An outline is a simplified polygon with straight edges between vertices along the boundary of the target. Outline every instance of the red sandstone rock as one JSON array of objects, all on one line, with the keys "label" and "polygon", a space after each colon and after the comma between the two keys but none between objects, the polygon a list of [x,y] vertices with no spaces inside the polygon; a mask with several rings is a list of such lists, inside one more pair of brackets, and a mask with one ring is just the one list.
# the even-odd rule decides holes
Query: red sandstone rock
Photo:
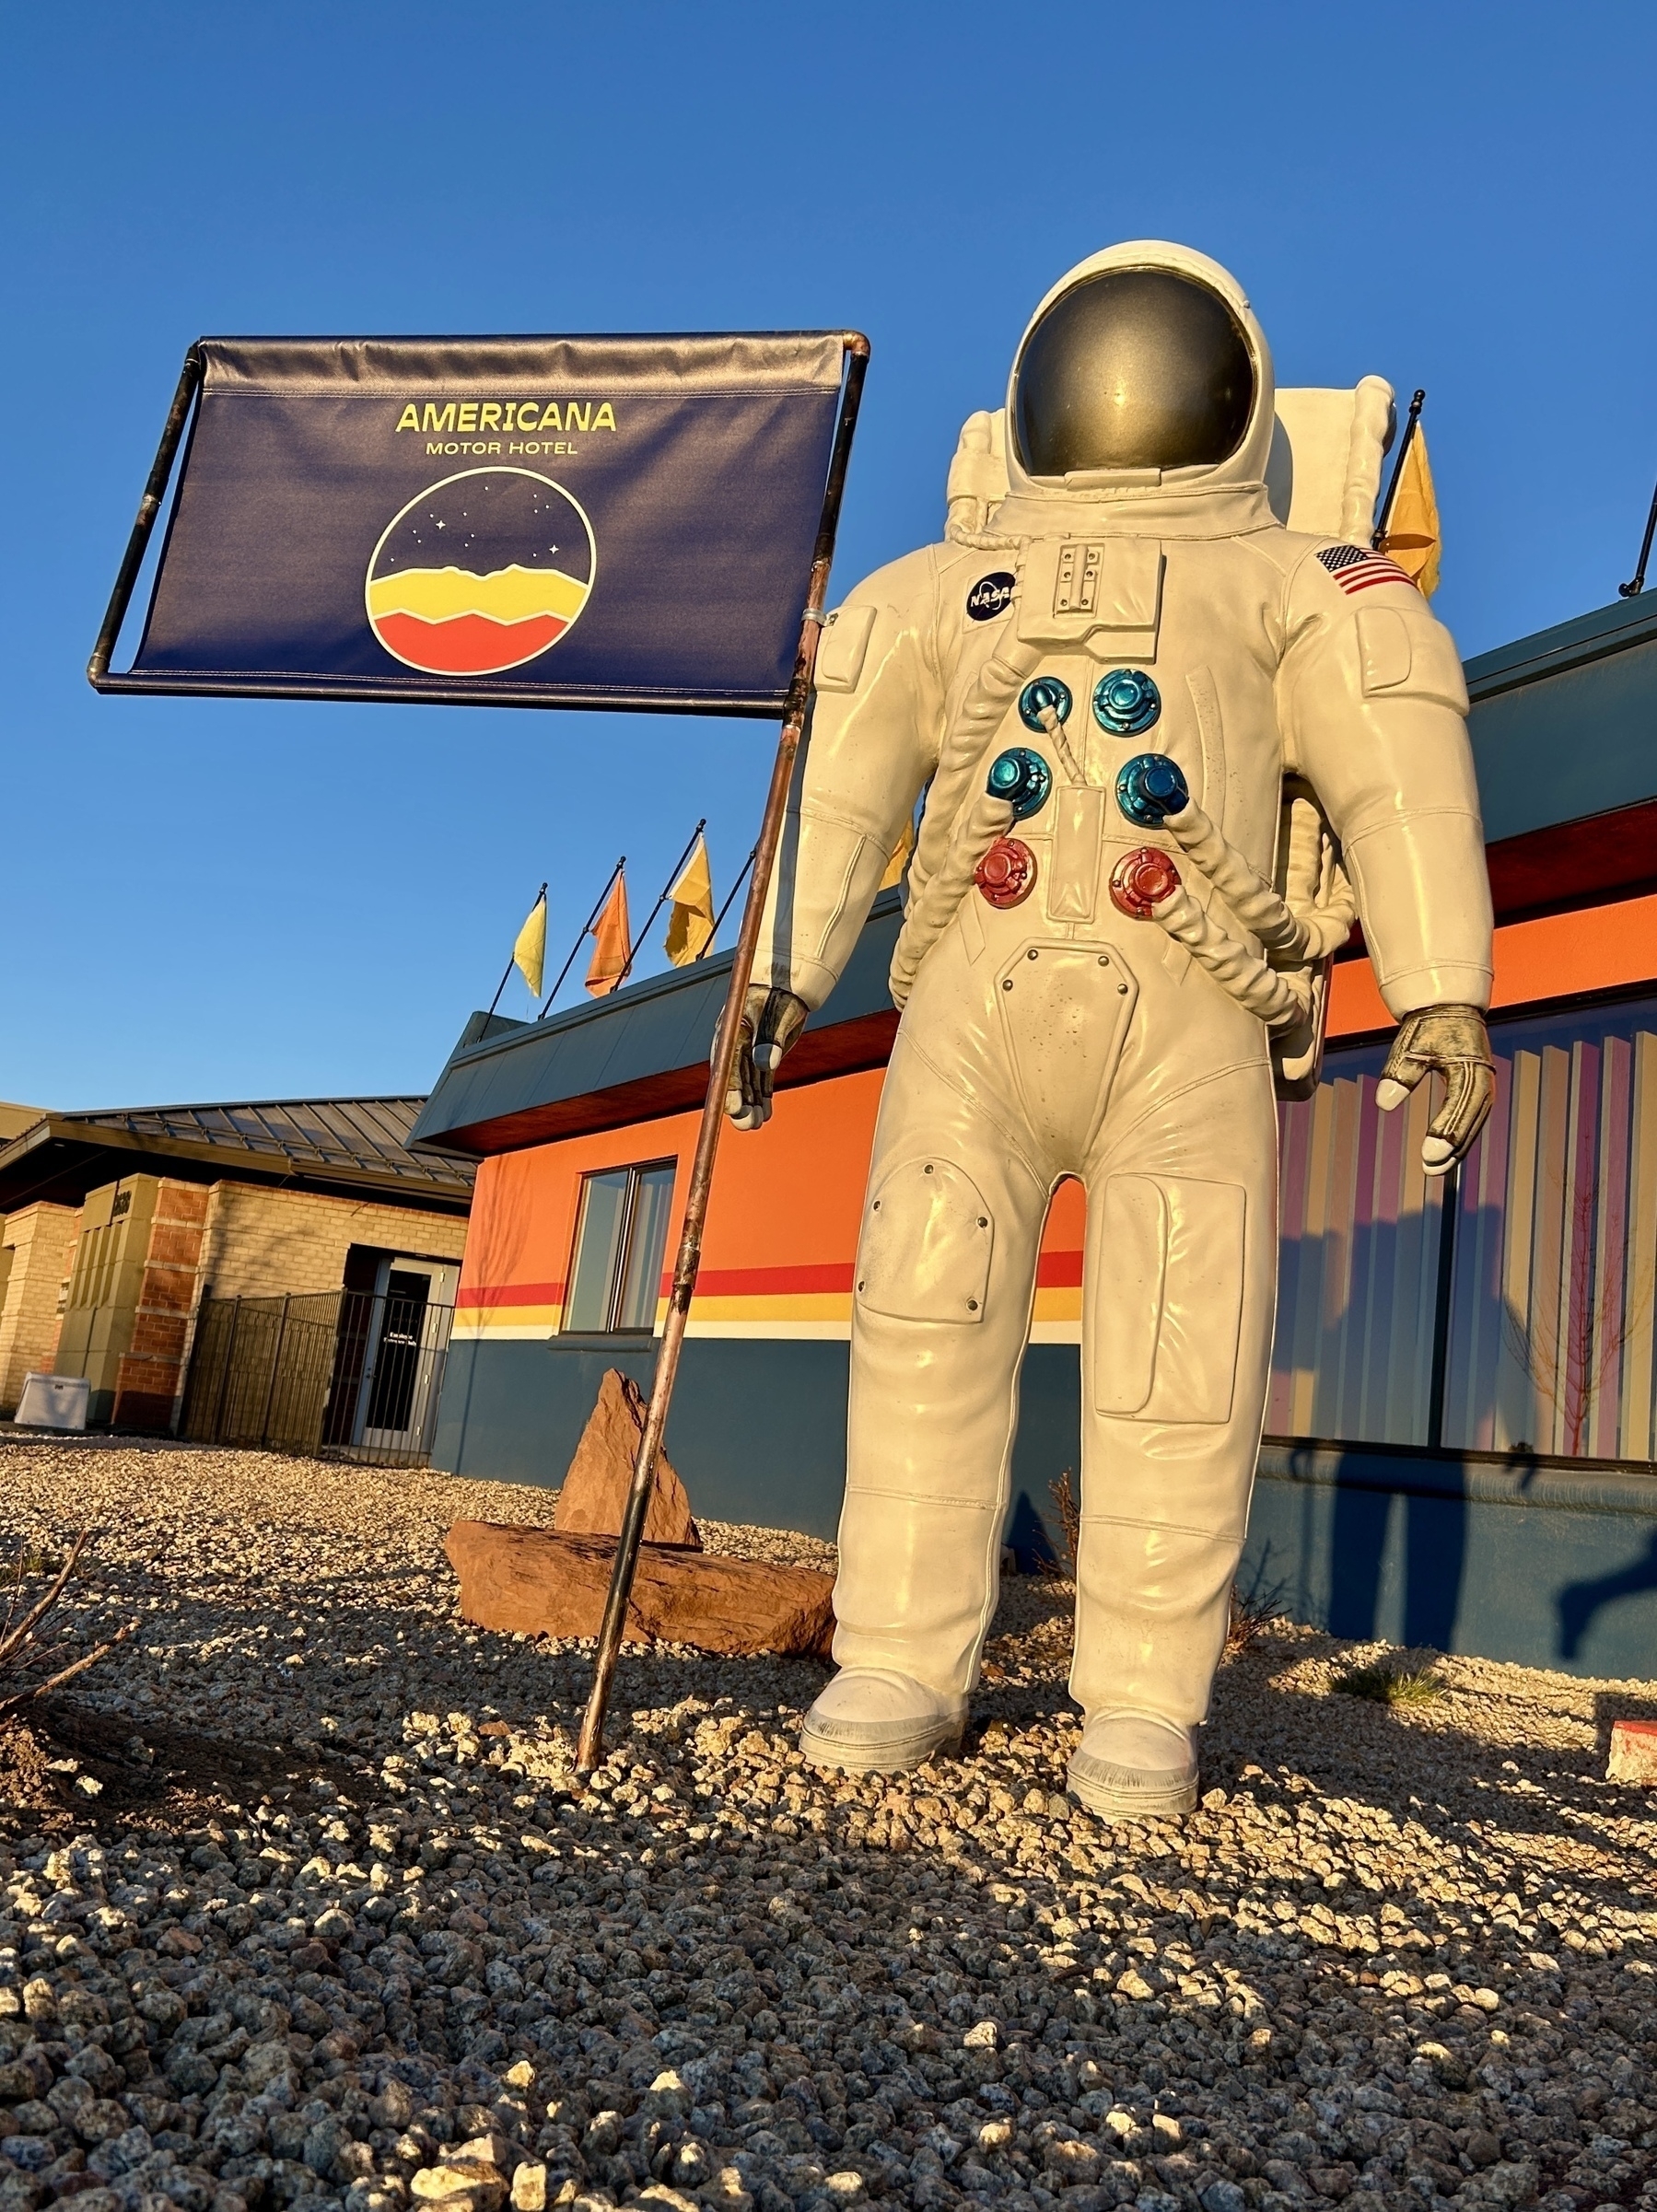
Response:
[{"label": "red sandstone rock", "polygon": [[[827,1657],[833,1631],[832,1578],[815,1570],[736,1559],[648,1543],[642,1546],[624,1634],[629,1641],[675,1641],[729,1657],[768,1652]],[[460,1606],[464,1618],[477,1626],[506,1632],[566,1636],[595,1636],[600,1625],[615,1549],[614,1540],[517,1526],[462,1520],[449,1530],[445,1548],[461,1578]]]},{"label": "red sandstone rock", "polygon": [[[598,1399],[571,1462],[554,1507],[554,1528],[565,1534],[619,1535],[647,1404],[636,1382],[617,1369],[608,1369],[602,1378]],[[664,1453],[659,1453],[643,1537],[647,1543],[702,1548],[683,1484]]]},{"label": "red sandstone rock", "polygon": [[1607,1773],[1610,1780],[1657,1785],[1657,1721],[1624,1719],[1613,1723]]}]

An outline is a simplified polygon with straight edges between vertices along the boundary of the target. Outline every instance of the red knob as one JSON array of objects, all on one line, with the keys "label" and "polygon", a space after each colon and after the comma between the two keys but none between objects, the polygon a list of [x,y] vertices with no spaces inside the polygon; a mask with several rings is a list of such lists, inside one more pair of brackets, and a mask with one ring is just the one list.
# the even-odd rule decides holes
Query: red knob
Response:
[{"label": "red knob", "polygon": [[999,911],[1015,907],[1023,902],[1033,889],[1037,873],[1036,858],[1028,845],[1017,838],[1001,837],[990,848],[974,870],[974,881],[986,901]]},{"label": "red knob", "polygon": [[1153,907],[1166,899],[1180,886],[1181,879],[1171,856],[1161,848],[1142,847],[1125,854],[1113,869],[1110,880],[1110,893],[1114,905],[1123,914],[1137,919],[1149,919]]}]

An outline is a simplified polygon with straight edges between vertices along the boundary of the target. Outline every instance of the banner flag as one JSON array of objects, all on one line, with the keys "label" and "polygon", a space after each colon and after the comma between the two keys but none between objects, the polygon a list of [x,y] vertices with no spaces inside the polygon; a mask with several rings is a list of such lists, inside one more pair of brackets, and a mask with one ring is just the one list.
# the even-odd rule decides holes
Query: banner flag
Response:
[{"label": "banner flag", "polygon": [[671,907],[664,946],[670,962],[677,967],[692,964],[698,960],[713,937],[716,921],[710,864],[705,839],[698,832],[692,855],[667,893]]},{"label": "banner flag", "polygon": [[513,962],[520,971],[530,994],[538,1000],[543,991],[546,937],[547,910],[546,896],[543,889],[519,931],[513,946]]},{"label": "banner flag", "polygon": [[1400,565],[1424,596],[1429,598],[1439,586],[1441,548],[1441,528],[1424,432],[1418,424],[1394,489],[1380,549]]},{"label": "banner flag", "polygon": [[617,988],[630,963],[632,949],[624,874],[618,869],[613,890],[590,932],[596,942],[584,985],[593,997],[608,995]]},{"label": "banner flag", "polygon": [[[490,704],[603,705],[778,715],[793,668],[839,408],[846,341],[841,332],[582,338],[202,340],[193,354],[201,380],[135,664],[123,675],[91,671],[99,688]],[[111,620],[118,620],[134,578],[125,569]]]}]

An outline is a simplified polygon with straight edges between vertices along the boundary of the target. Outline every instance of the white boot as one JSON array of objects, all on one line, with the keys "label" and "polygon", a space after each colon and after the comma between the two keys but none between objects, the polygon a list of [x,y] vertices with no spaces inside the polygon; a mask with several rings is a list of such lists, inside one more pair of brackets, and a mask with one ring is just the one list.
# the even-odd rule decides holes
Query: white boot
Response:
[{"label": "white boot", "polygon": [[1192,1731],[1159,1717],[1136,1711],[1099,1715],[1086,1723],[1081,1744],[1068,1764],[1068,1788],[1090,1810],[1114,1820],[1184,1814],[1196,1806],[1197,1794],[1197,1765]]},{"label": "white boot", "polygon": [[952,1701],[903,1673],[883,1667],[849,1667],[838,1672],[806,1714],[799,1744],[805,1757],[820,1767],[850,1773],[895,1772],[919,1766],[936,1751],[959,1744],[968,1713],[965,1699]]}]

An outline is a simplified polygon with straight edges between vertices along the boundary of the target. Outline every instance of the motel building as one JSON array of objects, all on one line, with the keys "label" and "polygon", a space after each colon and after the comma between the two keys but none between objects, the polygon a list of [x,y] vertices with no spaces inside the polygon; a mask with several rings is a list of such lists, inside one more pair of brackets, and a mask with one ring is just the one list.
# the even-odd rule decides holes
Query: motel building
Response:
[{"label": "motel building", "polygon": [[[1418,1166],[1429,1086],[1392,1116],[1378,1112],[1374,1092],[1392,1025],[1360,950],[1336,965],[1327,1052],[1316,1096],[1281,1108],[1281,1280],[1271,1390],[1242,1581],[1245,1591],[1337,1633],[1616,1677],[1657,1670],[1657,594],[1620,602],[1477,658],[1466,669],[1496,914],[1496,1111],[1460,1175],[1431,1182]],[[557,1484],[609,1366],[649,1382],[729,954],[533,1023],[473,1017],[417,1123],[413,1141],[477,1161],[475,1195],[435,1433],[433,1462],[465,1475]],[[775,1118],[761,1134],[725,1133],[668,1446],[699,1514],[834,1535],[840,1504],[854,1259],[877,1103],[897,1019],[885,985],[901,906],[891,891],[878,902],[841,984],[785,1063]],[[1026,1568],[1056,1547],[1053,1482],[1078,1462],[1083,1193],[1071,1182],[1056,1193],[1044,1234],[1006,1535]]]}]

